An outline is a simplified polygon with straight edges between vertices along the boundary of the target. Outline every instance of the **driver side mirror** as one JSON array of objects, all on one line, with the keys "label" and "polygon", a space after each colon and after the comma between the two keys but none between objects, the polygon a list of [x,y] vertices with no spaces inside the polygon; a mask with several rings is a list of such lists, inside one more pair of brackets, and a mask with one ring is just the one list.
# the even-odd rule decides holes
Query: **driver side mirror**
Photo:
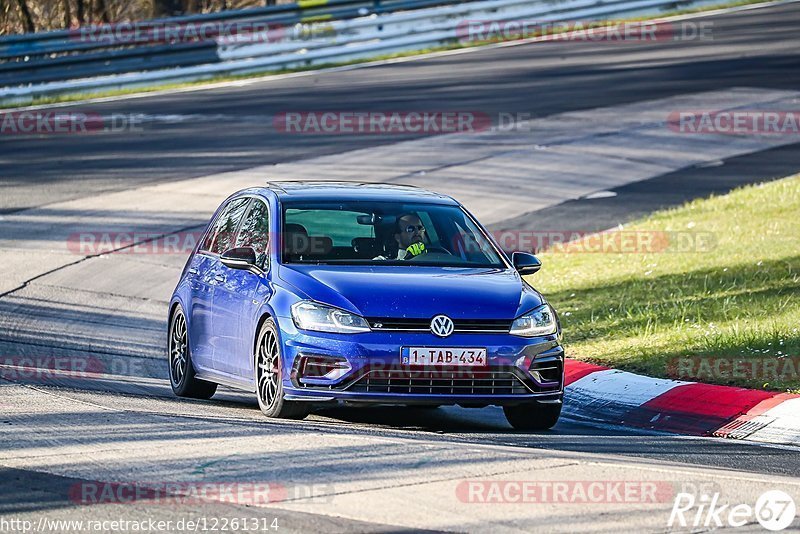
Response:
[{"label": "driver side mirror", "polygon": [[229,249],[220,256],[220,260],[223,265],[232,269],[247,270],[253,272],[258,272],[262,270],[256,265],[257,259],[255,250],[251,247],[239,247],[237,248]]},{"label": "driver side mirror", "polygon": [[521,252],[514,252],[512,255],[512,262],[516,270],[522,275],[530,275],[539,271],[542,265],[541,261],[533,254]]}]

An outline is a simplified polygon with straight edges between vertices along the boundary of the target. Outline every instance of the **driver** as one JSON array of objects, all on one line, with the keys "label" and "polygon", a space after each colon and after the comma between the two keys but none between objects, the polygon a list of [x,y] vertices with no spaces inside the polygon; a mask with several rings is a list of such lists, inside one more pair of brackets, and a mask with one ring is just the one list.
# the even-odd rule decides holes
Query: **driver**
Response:
[{"label": "driver", "polygon": [[399,247],[397,259],[407,260],[426,252],[425,246],[426,230],[420,218],[415,213],[408,213],[400,216],[396,222],[396,232],[394,237],[398,243]]},{"label": "driver", "polygon": [[[427,237],[425,227],[418,215],[414,213],[407,213],[397,217],[394,237],[398,245],[397,260],[408,260],[426,252],[425,241]],[[383,256],[377,256],[375,260],[385,260],[389,258]]]}]

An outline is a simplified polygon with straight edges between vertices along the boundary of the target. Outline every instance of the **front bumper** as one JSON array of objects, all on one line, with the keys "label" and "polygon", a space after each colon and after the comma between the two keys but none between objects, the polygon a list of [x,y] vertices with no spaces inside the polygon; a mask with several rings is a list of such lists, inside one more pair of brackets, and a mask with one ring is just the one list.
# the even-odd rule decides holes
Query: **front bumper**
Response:
[{"label": "front bumper", "polygon": [[[383,331],[354,334],[332,334],[297,330],[290,318],[279,318],[284,354],[284,369],[292,370],[284,378],[284,390],[287,400],[320,402],[344,402],[379,404],[450,404],[473,405],[512,405],[534,401],[559,403],[563,396],[564,372],[564,352],[555,335],[525,338],[504,333],[457,333],[443,339],[426,332]],[[413,368],[400,363],[401,348],[410,346],[419,347],[466,348],[486,348],[488,365],[484,367],[435,367]],[[332,358],[346,361],[343,368],[324,377],[305,374],[303,362],[309,358]]]}]

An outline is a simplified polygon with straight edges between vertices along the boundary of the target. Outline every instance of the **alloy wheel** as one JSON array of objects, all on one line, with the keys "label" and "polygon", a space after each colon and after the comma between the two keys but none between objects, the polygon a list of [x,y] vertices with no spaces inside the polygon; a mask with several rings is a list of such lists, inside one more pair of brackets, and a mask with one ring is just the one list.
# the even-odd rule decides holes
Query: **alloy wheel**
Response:
[{"label": "alloy wheel", "polygon": [[280,372],[279,359],[280,355],[277,338],[272,330],[267,329],[263,334],[258,346],[258,357],[257,361],[258,369],[257,374],[258,386],[258,394],[262,402],[266,406],[272,406],[276,401],[279,391]]},{"label": "alloy wheel", "polygon": [[170,336],[170,373],[174,384],[178,385],[182,383],[186,374],[188,361],[187,354],[187,335],[185,318],[182,312],[177,312],[173,320]]}]

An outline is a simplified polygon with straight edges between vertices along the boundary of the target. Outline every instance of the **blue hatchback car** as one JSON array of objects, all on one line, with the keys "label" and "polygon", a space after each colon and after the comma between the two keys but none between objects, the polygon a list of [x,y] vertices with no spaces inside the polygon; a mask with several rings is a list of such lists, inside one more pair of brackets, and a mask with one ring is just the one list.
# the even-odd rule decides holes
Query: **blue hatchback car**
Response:
[{"label": "blue hatchback car", "polygon": [[303,418],[316,406],[333,403],[479,407],[500,405],[512,427],[523,430],[548,429],[557,422],[563,401],[564,360],[558,316],[542,296],[520,276],[537,272],[541,265],[534,255],[517,252],[509,258],[476,219],[453,198],[409,186],[326,182],[283,182],[237,192],[220,205],[189,259],[170,302],[168,324],[169,375],[174,393],[182,397],[211,398],[219,384],[256,393],[261,410],[269,417]]}]

